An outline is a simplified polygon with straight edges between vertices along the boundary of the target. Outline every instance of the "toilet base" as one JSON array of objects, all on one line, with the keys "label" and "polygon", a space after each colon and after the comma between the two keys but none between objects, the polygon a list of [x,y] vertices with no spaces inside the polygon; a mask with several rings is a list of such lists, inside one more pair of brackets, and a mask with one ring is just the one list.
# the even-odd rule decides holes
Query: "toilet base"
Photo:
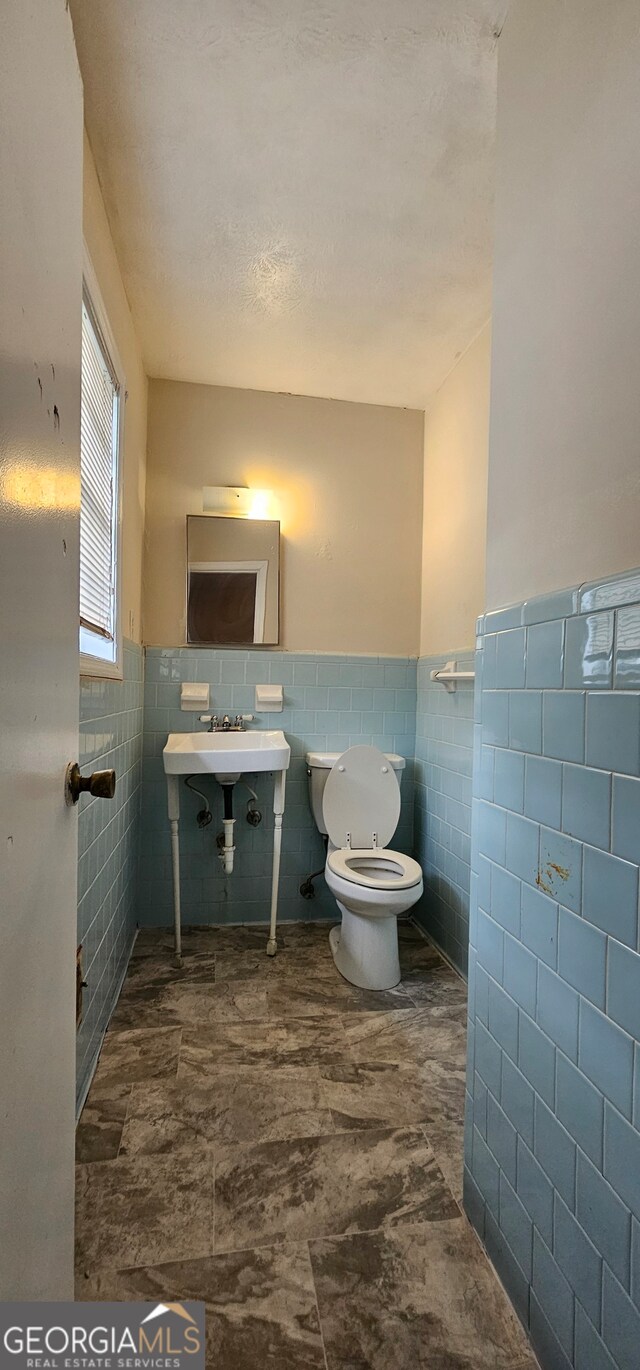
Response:
[{"label": "toilet base", "polygon": [[350,983],[361,988],[380,991],[394,988],[401,980],[398,946],[397,916],[375,917],[353,913],[337,901],[342,917],[341,927],[334,927],[329,934],[329,942],[335,965],[342,976]]}]

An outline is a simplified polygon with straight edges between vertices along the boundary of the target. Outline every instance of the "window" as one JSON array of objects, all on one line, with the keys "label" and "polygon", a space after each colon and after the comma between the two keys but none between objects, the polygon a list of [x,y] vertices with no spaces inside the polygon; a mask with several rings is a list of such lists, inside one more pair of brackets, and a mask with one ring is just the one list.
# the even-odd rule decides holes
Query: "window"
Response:
[{"label": "window", "polygon": [[80,568],[79,599],[81,670],[85,674],[120,676],[119,587],[119,478],[124,382],[95,279],[86,262],[82,309]]}]

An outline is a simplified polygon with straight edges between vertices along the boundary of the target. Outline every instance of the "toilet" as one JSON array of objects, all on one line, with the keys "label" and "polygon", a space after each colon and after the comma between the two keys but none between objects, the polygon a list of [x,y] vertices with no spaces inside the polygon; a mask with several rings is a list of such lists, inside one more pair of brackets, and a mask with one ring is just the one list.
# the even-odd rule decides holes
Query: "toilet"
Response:
[{"label": "toilet", "polygon": [[405,759],[395,754],[385,754],[372,746],[355,745],[341,754],[313,752],[306,756],[311,808],[319,831],[329,837],[325,874],[327,885],[335,897],[342,916],[341,926],[332,929],[329,940],[336,967],[345,979],[362,989],[385,990],[397,985],[400,979],[397,919],[417,902],[423,893],[422,867],[414,859],[387,847],[396,830],[400,813],[400,787],[398,778],[405,766]]}]

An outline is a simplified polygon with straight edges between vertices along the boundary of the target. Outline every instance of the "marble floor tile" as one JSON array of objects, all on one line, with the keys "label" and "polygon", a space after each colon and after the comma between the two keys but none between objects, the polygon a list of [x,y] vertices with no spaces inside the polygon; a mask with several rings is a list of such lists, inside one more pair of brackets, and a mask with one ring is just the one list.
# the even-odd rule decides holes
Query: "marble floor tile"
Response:
[{"label": "marble floor tile", "polygon": [[451,1192],[460,1204],[462,1199],[464,1135],[465,1091],[466,1070],[462,1067],[453,1068],[437,1061],[429,1061],[419,1068],[426,1101],[425,1119],[423,1129],[431,1146]]},{"label": "marble floor tile", "polygon": [[402,983],[383,995],[356,989],[338,976],[329,951],[327,922],[281,926],[277,958],[265,957],[266,927],[184,928],[184,966],[174,967],[171,929],[142,929],[78,1130],[77,1299],[201,1299],[206,1302],[208,1366],[213,1370],[483,1370],[536,1370],[535,1361],[491,1267],[460,1211],[466,1043],[466,987],[415,926],[399,924]]},{"label": "marble floor tile", "polygon": [[431,1223],[311,1242],[310,1249],[329,1370],[407,1370],[411,1367],[442,1370],[538,1370],[518,1320],[464,1218],[452,1221]]},{"label": "marble floor tile", "polygon": [[[156,956],[173,947],[173,937],[172,930],[167,927],[144,927],[138,929],[131,954],[131,960],[147,955]],[[184,936],[187,930],[183,927],[182,931]]]},{"label": "marble floor tile", "polygon": [[323,1234],[338,1234],[412,1222],[443,1221],[459,1212],[420,1128],[370,1130],[366,1131],[240,1147],[236,1155],[215,1165],[215,1248],[221,1250],[267,1245],[283,1240],[299,1241]]},{"label": "marble floor tile", "polygon": [[184,1078],[174,1083],[157,1082],[132,1087],[120,1148],[120,1155],[173,1153],[180,1149],[213,1148],[217,1157],[222,1148],[233,1149],[234,1144],[316,1136],[333,1131],[332,1116],[325,1099],[325,1089],[317,1070],[282,1072],[255,1067],[238,1072],[236,1068],[218,1067],[214,1074],[196,1080]]},{"label": "marble floor tile", "polygon": [[[234,933],[244,929],[221,929],[213,926],[191,925],[183,925],[181,931],[182,952],[184,956],[199,955],[214,955],[221,944],[220,937],[228,931]],[[174,936],[173,927],[139,928],[132,952],[132,960],[147,955],[162,957],[167,954],[172,955],[174,951]]]},{"label": "marble floor tile", "polygon": [[450,1121],[422,1125],[424,1133],[432,1149],[450,1192],[461,1207],[463,1195],[464,1151],[464,1123],[460,1124]]},{"label": "marble floor tile", "polygon": [[200,939],[203,950],[206,936],[212,939],[213,948],[216,954],[223,954],[233,951],[243,952],[254,949],[258,951],[265,950],[269,932],[267,924],[260,925],[232,925],[225,927],[213,927],[206,929],[192,929],[192,938]]},{"label": "marble floor tile", "polygon": [[305,977],[302,970],[299,975],[283,973],[272,983],[267,984],[267,997],[269,1016],[273,1018],[295,1018],[376,1012],[381,1013],[397,1010],[409,1010],[415,1007],[402,985],[387,991],[373,991],[361,989],[342,979],[332,963],[327,963],[326,972],[316,968],[315,972]]},{"label": "marble floor tile", "polygon": [[426,940],[416,927],[410,924],[399,925],[398,932],[398,942],[401,967],[403,974],[415,966],[438,968],[444,964],[442,958],[433,945]]},{"label": "marble floor tile", "polygon": [[192,1300],[205,1303],[206,1355],[208,1370],[326,1370],[313,1278],[307,1244],[225,1253],[206,1258],[102,1273],[90,1280],[78,1281],[77,1299],[158,1302]]},{"label": "marble floor tile", "polygon": [[258,958],[265,957],[268,961],[275,962],[283,951],[292,952],[306,950],[319,957],[331,957],[328,940],[333,922],[327,921],[290,923],[280,921],[277,926],[277,952],[275,957],[266,957],[266,947],[269,934],[268,925],[257,925],[225,929],[220,929],[220,939],[217,946],[217,953],[221,955],[229,955],[234,952],[241,956],[253,954]]},{"label": "marble floor tile", "polygon": [[184,984],[215,983],[216,955],[202,952],[183,956],[183,963],[181,967],[176,966],[174,956],[170,953],[164,952],[160,955],[142,955],[131,960],[122,991],[122,997],[129,999],[134,997],[143,990],[160,989],[167,985]]},{"label": "marble floor tile", "polygon": [[295,923],[283,923],[278,925],[278,944],[290,949],[312,947],[320,954],[331,956],[328,940],[330,930],[337,919],[330,920],[302,921]]},{"label": "marble floor tile", "polygon": [[114,1083],[110,1088],[107,1084],[104,1089],[93,1087],[83,1109],[76,1133],[76,1161],[80,1163],[109,1160],[117,1157],[127,1109],[128,1100],[132,1087],[130,1083],[124,1084]]},{"label": "marble floor tile", "polygon": [[449,991],[449,997],[452,1002],[459,1002],[461,997],[466,1003],[467,988],[466,982],[446,961],[434,945],[430,943],[415,925],[406,923],[399,926],[399,948],[402,977],[402,982],[406,987],[414,981],[417,987],[423,985],[426,994],[431,981],[434,981],[433,991],[437,994],[442,984],[443,1002],[447,1002],[446,995],[446,987]]},{"label": "marble floor tile", "polygon": [[454,1011],[461,1008],[466,1012],[467,996],[467,985],[451,968],[440,965],[439,967],[418,965],[409,968],[403,972],[402,984],[415,1006],[438,1006]]},{"label": "marble floor tile", "polygon": [[462,1128],[464,1123],[466,1070],[464,1065],[452,1065],[440,1060],[430,1060],[423,1063],[419,1069],[427,1106],[425,1126],[451,1122]]},{"label": "marble floor tile", "polygon": [[195,1152],[173,1156],[146,1156],[80,1165],[76,1167],[76,1255],[79,1272],[92,1272],[98,1269],[145,1264],[211,1254],[213,1233],[213,1165],[208,1152]]},{"label": "marble floor tile", "polygon": [[326,1100],[331,1110],[334,1127],[336,1131],[353,1131],[365,1128],[396,1127],[408,1124],[422,1124],[433,1112],[433,1103],[421,1068],[413,1065],[402,1065],[381,1061],[362,1063],[351,1062],[321,1067],[321,1075],[324,1082]]},{"label": "marble floor tile", "polygon": [[406,916],[398,919],[398,936],[400,944],[406,944],[413,943],[427,948],[429,952],[439,955],[432,943],[427,940],[421,930],[416,923]]},{"label": "marble floor tile", "polygon": [[94,1090],[101,1091],[108,1084],[123,1084],[146,1079],[176,1075],[181,1037],[181,1032],[179,1028],[165,1026],[153,1029],[135,1027],[130,1030],[118,1030],[114,1018],[104,1041],[89,1097],[90,1103]]},{"label": "marble floor tile", "polygon": [[342,1018],[347,1039],[354,1061],[385,1061],[409,1064],[421,1064],[431,1061],[437,1061],[456,1069],[464,1068],[466,1060],[466,1015],[462,1006],[457,1013],[436,1006],[415,1008],[410,1011],[350,1013]]},{"label": "marble floor tile", "polygon": [[[213,930],[216,941],[216,951],[219,955],[234,952],[241,954],[252,952],[266,955],[266,946],[269,935],[269,926],[265,923],[217,928]],[[328,934],[329,923],[305,922],[292,923],[280,922],[277,927],[277,936],[278,956],[282,949],[292,949],[298,947],[322,946]]]},{"label": "marble floor tile", "polygon": [[179,1079],[185,1078],[209,1080],[214,1088],[219,1068],[234,1066],[238,1069],[258,1066],[271,1070],[293,1070],[350,1061],[345,1033],[341,1021],[335,1017],[310,1017],[295,1020],[237,1023],[221,1023],[213,1027],[188,1027],[183,1030],[178,1075]]},{"label": "marble floor tile", "polygon": [[267,1017],[267,989],[259,982],[238,980],[230,983],[225,982],[194,985],[187,981],[176,984],[164,984],[157,988],[144,988],[131,997],[125,992],[120,998],[112,1020],[113,1028],[153,1027],[157,1028],[168,1025],[183,1026],[230,1021],[259,1020]]},{"label": "marble floor tile", "polygon": [[[226,927],[213,925],[182,925],[182,949],[184,955],[207,954],[227,954],[235,951],[240,953],[265,951],[269,930],[268,923],[258,924],[230,925]],[[322,947],[327,943],[331,922],[307,921],[294,923],[280,922],[277,929],[278,948],[315,946]],[[163,955],[165,951],[173,952],[174,946],[173,928],[164,927],[139,928],[132,954],[133,958],[149,955]]]},{"label": "marble floor tile", "polygon": [[216,979],[221,980],[260,978],[267,983],[279,982],[283,979],[301,982],[305,984],[331,981],[335,983],[336,971],[329,947],[327,933],[326,946],[319,946],[313,943],[280,947],[275,957],[267,957],[264,946],[251,950],[219,953],[216,958]]}]

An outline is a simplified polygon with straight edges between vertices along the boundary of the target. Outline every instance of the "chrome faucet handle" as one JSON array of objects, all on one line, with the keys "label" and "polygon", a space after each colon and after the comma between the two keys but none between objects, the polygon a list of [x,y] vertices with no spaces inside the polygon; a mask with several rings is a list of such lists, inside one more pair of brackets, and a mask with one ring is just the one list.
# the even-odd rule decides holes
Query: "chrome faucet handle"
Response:
[{"label": "chrome faucet handle", "polygon": [[219,721],[217,715],[199,715],[199,722],[209,725],[208,731],[213,732],[219,727]]},{"label": "chrome faucet handle", "polygon": [[245,730],[244,725],[244,717],[241,713],[236,714],[233,726],[235,730],[243,731]]}]

